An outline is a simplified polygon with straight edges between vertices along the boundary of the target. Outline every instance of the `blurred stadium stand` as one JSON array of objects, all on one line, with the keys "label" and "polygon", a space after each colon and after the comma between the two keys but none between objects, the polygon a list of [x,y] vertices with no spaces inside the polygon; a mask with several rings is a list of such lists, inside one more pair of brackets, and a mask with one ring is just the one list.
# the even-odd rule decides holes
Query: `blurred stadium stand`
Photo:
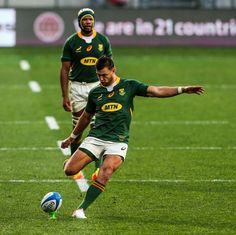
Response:
[{"label": "blurred stadium stand", "polygon": [[84,7],[102,8],[111,7],[116,7],[149,9],[157,8],[158,9],[167,9],[171,8],[171,9],[175,8],[180,9],[186,8],[187,9],[236,9],[236,0],[39,0],[0,0],[0,7],[28,8],[70,8],[77,7],[75,8]]}]

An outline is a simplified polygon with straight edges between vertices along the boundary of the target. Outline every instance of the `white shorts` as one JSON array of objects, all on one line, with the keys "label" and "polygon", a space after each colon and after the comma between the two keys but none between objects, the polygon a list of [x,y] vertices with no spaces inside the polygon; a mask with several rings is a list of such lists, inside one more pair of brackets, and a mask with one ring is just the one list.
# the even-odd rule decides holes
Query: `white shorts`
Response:
[{"label": "white shorts", "polygon": [[90,90],[99,84],[99,82],[89,83],[82,82],[70,81],[69,91],[71,104],[72,108],[72,112],[78,112],[83,109],[84,109],[87,103],[88,98],[88,94]]},{"label": "white shorts", "polygon": [[89,156],[95,159],[95,160],[98,159],[102,158],[105,155],[118,155],[125,159],[128,148],[128,145],[125,143],[117,142],[105,141],[97,138],[91,137],[86,137],[83,141],[79,147],[80,150],[84,152]]}]

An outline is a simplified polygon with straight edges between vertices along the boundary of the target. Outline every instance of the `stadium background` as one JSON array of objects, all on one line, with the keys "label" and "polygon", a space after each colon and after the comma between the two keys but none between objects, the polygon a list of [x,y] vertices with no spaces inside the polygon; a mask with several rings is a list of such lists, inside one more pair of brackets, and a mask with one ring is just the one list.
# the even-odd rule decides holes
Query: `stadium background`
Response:
[{"label": "stadium background", "polygon": [[[236,112],[235,106],[236,48],[236,0],[230,0],[150,0],[108,1],[102,0],[86,1],[69,0],[31,1],[1,0],[0,5],[0,84],[1,100],[0,133],[1,141],[0,148],[1,170],[0,179],[0,220],[1,234],[167,234],[236,234],[236,189],[235,130]],[[106,191],[88,211],[88,221],[74,221],[71,217],[71,212],[82,199],[81,185],[65,177],[62,170],[62,164],[68,153],[60,150],[58,142],[67,136],[71,129],[70,115],[62,110],[59,82],[60,57],[62,44],[67,37],[77,29],[76,20],[77,10],[83,7],[92,7],[96,10],[97,29],[109,36],[113,46],[113,52],[119,75],[129,78],[134,78],[149,84],[164,85],[204,85],[206,92],[203,96],[182,96],[170,99],[157,100],[136,98],[131,137],[127,160],[119,172],[115,174]],[[48,191],[59,191],[64,199],[56,221],[49,220],[47,215],[40,210],[40,200]],[[89,167],[85,170],[85,175],[89,177],[93,169]]]}]

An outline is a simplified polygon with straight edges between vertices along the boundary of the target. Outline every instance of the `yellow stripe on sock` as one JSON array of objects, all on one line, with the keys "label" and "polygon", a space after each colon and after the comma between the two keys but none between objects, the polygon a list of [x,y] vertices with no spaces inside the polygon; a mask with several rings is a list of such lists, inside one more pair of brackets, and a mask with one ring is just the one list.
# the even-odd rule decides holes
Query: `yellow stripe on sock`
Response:
[{"label": "yellow stripe on sock", "polygon": [[93,185],[103,191],[105,190],[105,187],[99,184],[95,183],[93,183]]},{"label": "yellow stripe on sock", "polygon": [[102,191],[105,191],[105,187],[101,184],[99,182],[95,181],[92,185],[98,188]]},{"label": "yellow stripe on sock", "polygon": [[104,188],[97,186],[99,185],[94,185],[93,183],[93,186],[98,188],[99,189],[104,192],[106,190]]},{"label": "yellow stripe on sock", "polygon": [[[105,185],[96,180],[94,182],[100,185],[105,188]],[[99,169],[99,168],[98,167],[98,169]]]}]

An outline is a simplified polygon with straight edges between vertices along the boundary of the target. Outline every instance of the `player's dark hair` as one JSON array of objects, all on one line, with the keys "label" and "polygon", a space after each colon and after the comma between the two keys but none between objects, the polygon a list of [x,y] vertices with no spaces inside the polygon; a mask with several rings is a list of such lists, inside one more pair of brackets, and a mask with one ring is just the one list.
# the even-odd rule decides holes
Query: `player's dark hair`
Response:
[{"label": "player's dark hair", "polygon": [[105,68],[106,66],[110,71],[113,67],[114,69],[114,64],[113,60],[109,57],[105,56],[103,56],[99,58],[96,64],[96,68],[97,70],[101,70]]}]

